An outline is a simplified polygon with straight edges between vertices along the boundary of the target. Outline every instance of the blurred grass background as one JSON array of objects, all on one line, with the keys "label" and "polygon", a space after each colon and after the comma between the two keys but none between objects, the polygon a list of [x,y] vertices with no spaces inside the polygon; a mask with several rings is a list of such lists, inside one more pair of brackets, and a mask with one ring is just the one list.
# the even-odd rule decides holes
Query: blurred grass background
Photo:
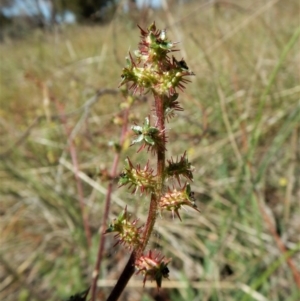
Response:
[{"label": "blurred grass background", "polygon": [[[141,276],[133,276],[121,300],[140,300],[189,300],[300,301],[299,288],[295,282],[295,272],[300,269],[300,191],[299,140],[300,102],[299,1],[244,1],[227,2],[192,1],[186,4],[172,6],[170,1],[162,10],[124,13],[120,7],[109,24],[98,26],[63,25],[49,32],[36,30],[18,39],[5,38],[0,45],[1,57],[0,159],[1,227],[0,280],[0,299],[9,301],[46,300],[62,300],[89,287],[96,257],[107,182],[103,181],[102,172],[111,168],[114,152],[109,142],[119,140],[120,127],[112,122],[120,111],[122,96],[117,89],[127,53],[136,49],[140,37],[136,23],[146,28],[154,19],[159,29],[166,28],[169,39],[180,42],[181,52],[175,54],[178,59],[184,58],[196,75],[179,98],[185,110],[168,124],[168,158],[179,156],[186,150],[195,170],[192,185],[201,214],[190,210],[182,213],[182,223],[167,213],[157,220],[156,232],[151,242],[152,246],[173,259],[170,268],[170,280],[163,281],[163,289],[158,293],[153,283],[148,282],[143,290]],[[104,300],[127,261],[129,253],[120,246],[114,247],[114,236],[107,236],[105,258],[101,268],[99,300]],[[144,223],[148,204],[148,198],[130,194],[126,188],[117,189],[115,184],[110,220],[116,217],[127,203],[130,212]],[[70,134],[76,150],[86,210],[92,235],[92,246],[87,248],[72,160],[68,146]],[[142,123],[153,103],[150,97],[147,102],[139,101],[131,113],[132,120]],[[126,147],[122,153],[121,172],[124,160],[128,155],[136,164],[145,153],[136,154],[136,149]],[[97,95],[97,91],[105,88],[116,89],[116,94]]]}]

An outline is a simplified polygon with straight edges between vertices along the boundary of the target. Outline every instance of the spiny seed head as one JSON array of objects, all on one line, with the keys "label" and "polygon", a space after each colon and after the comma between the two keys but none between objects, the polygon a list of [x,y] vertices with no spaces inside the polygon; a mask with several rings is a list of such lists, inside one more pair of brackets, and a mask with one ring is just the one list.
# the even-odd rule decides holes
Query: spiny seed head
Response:
[{"label": "spiny seed head", "polygon": [[163,67],[165,59],[167,64],[168,61],[167,53],[174,51],[174,43],[168,40],[166,36],[166,30],[161,31],[156,29],[155,23],[153,23],[148,27],[147,31],[144,30],[139,26],[141,33],[141,40],[139,44],[139,51],[141,55],[144,62],[152,62],[152,61],[161,63]]},{"label": "spiny seed head", "polygon": [[182,59],[178,61],[174,56],[170,59],[168,55],[171,52],[178,51],[174,49],[174,43],[168,40],[166,33],[166,30],[157,30],[154,22],[146,31],[140,27],[141,35],[141,39],[138,50],[134,51],[135,60],[130,53],[126,60],[128,65],[123,69],[121,85],[131,82],[130,88],[134,93],[138,92],[142,93],[150,91],[161,96],[164,95],[174,95],[177,88],[181,90],[185,89],[184,84],[190,81],[184,77],[194,75],[194,73],[190,71],[185,61]]},{"label": "spiny seed head", "polygon": [[197,207],[195,203],[194,194],[191,190],[190,185],[186,184],[181,190],[177,191],[176,189],[170,190],[161,197],[159,201],[159,207],[163,210],[167,210],[172,212],[174,217],[174,213],[175,213],[181,221],[180,213],[179,215],[179,209],[181,209],[184,205],[187,206],[191,207],[197,211],[200,212]]},{"label": "spiny seed head", "polygon": [[169,177],[175,177],[180,185],[180,177],[182,176],[191,181],[193,181],[193,172],[192,174],[193,167],[190,162],[189,162],[185,151],[184,153],[179,160],[174,161],[172,157],[170,160],[167,160],[168,164],[166,168],[166,175]]},{"label": "spiny seed head", "polygon": [[175,111],[183,111],[183,109],[180,105],[180,104],[177,100],[177,99],[179,95],[178,93],[174,93],[173,95],[165,95],[162,97],[164,109],[165,115],[166,120],[168,121],[175,116]]},{"label": "spiny seed head", "polygon": [[116,232],[118,233],[114,236],[117,240],[116,244],[115,245],[119,244],[123,244],[124,245],[130,249],[134,249],[133,248],[141,243],[141,227],[136,227],[136,225],[138,221],[137,219],[131,222],[127,211],[127,205],[124,210],[109,226],[109,228],[104,232],[107,233]]},{"label": "spiny seed head", "polygon": [[161,259],[159,254],[155,255],[151,253],[153,252],[150,250],[148,254],[149,255],[143,255],[139,257],[136,261],[135,266],[137,270],[137,274],[141,273],[145,276],[143,282],[145,287],[146,278],[150,278],[150,280],[155,280],[157,284],[157,286],[158,290],[161,286],[162,280],[162,278],[168,278],[169,276],[169,272],[168,265],[171,260],[172,259],[167,259],[163,257],[161,257]]},{"label": "spiny seed head", "polygon": [[120,175],[119,184],[120,186],[129,185],[129,188],[133,187],[132,193],[136,193],[139,188],[141,192],[141,193],[154,191],[152,190],[156,187],[156,182],[155,175],[153,175],[153,169],[149,167],[149,163],[148,161],[144,168],[143,168],[139,165],[138,164],[135,168],[129,158],[125,160],[126,164],[125,168],[121,174]]}]

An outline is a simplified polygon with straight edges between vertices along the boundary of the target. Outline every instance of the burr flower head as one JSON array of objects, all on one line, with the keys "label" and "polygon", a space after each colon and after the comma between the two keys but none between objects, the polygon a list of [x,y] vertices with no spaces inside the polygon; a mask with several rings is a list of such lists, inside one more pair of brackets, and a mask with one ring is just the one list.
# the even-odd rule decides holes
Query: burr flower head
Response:
[{"label": "burr flower head", "polygon": [[179,51],[174,48],[174,43],[173,43],[167,39],[166,30],[157,30],[155,23],[154,23],[145,30],[140,27],[141,35],[141,39],[138,50],[134,51],[135,58],[134,59],[130,52],[127,60],[127,66],[124,68],[121,76],[122,80],[120,86],[126,83],[131,83],[130,88],[135,92],[139,91],[140,93],[151,91],[155,94],[162,95],[174,95],[177,88],[181,90],[185,89],[184,84],[190,81],[185,78],[187,76],[194,75],[194,73],[190,71],[185,61],[182,59],[178,61],[174,56],[170,59],[168,55],[170,52]]},{"label": "burr flower head", "polygon": [[193,172],[192,174],[193,167],[190,162],[189,162],[185,151],[184,153],[178,161],[178,157],[176,161],[175,161],[171,158],[172,159],[168,160],[167,159],[168,165],[166,168],[166,175],[169,177],[175,177],[180,185],[180,177],[184,177],[189,180],[193,182]]},{"label": "burr flower head", "polygon": [[161,286],[162,280],[162,278],[168,278],[169,274],[169,272],[168,265],[171,260],[172,259],[167,259],[163,257],[160,258],[160,255],[156,255],[152,254],[151,249],[148,254],[149,255],[143,255],[139,257],[136,261],[135,265],[137,270],[137,274],[142,273],[144,276],[144,282],[143,280],[144,286],[147,279],[148,278],[150,278],[150,280],[155,280],[157,284],[157,286],[158,290]]},{"label": "burr flower head", "polygon": [[135,220],[131,222],[127,211],[127,206],[126,206],[123,212],[110,224],[108,229],[104,232],[107,233],[116,232],[118,233],[114,236],[117,240],[116,244],[115,245],[119,244],[123,244],[124,245],[130,249],[134,249],[134,247],[138,245],[141,241],[140,232],[141,234],[141,227],[137,227],[136,225],[138,221],[139,220]]},{"label": "burr flower head", "polygon": [[187,206],[191,207],[197,211],[200,212],[197,207],[195,203],[194,197],[194,193],[192,192],[189,184],[186,184],[181,190],[177,191],[176,189],[170,190],[161,197],[159,203],[159,207],[163,210],[167,210],[172,212],[174,217],[174,213],[175,213],[181,221],[180,213],[179,215],[179,209],[181,209],[184,205]]},{"label": "burr flower head", "polygon": [[180,105],[180,104],[177,100],[177,99],[179,95],[178,93],[174,93],[173,95],[165,95],[162,97],[163,101],[164,111],[166,120],[168,121],[175,116],[175,111],[183,111],[183,109]]},{"label": "burr flower head", "polygon": [[138,189],[140,189],[141,193],[146,192],[152,192],[156,185],[155,175],[153,175],[153,169],[149,167],[149,162],[146,164],[144,168],[142,168],[138,164],[135,168],[129,158],[127,158],[126,161],[126,165],[124,171],[120,174],[120,178],[119,183],[120,186],[129,185],[129,188],[133,187],[132,193],[136,193]]}]

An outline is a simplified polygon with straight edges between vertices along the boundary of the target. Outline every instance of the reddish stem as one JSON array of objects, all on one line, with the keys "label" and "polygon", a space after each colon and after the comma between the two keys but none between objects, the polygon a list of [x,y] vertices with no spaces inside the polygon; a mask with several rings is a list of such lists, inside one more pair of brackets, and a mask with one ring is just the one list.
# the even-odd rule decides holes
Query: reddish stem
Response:
[{"label": "reddish stem", "polygon": [[133,251],[121,275],[107,300],[108,301],[117,301],[120,296],[125,288],[128,282],[134,273],[135,269],[135,263],[137,258],[142,255],[143,252],[147,245],[155,224],[158,207],[158,201],[162,192],[164,181],[165,157],[165,119],[163,105],[163,99],[159,95],[155,95],[155,105],[156,115],[158,119],[157,122],[157,126],[160,131],[162,135],[162,144],[157,150],[157,187],[155,191],[151,194],[151,198],[147,221],[144,228],[143,237],[143,241],[141,245],[137,247],[137,249]]},{"label": "reddish stem", "polygon": [[[286,254],[287,250],[279,235],[277,233],[273,223],[272,222],[268,214],[266,213],[264,208],[259,200],[258,192],[256,191],[255,190],[256,199],[260,210],[264,220],[266,224],[269,229],[269,231],[273,237],[276,243],[278,248],[282,254]],[[289,267],[292,273],[295,282],[298,288],[300,288],[300,273],[298,272],[296,267],[293,261],[290,257],[287,257],[286,260],[287,264]]]},{"label": "reddish stem", "polygon": [[165,160],[165,119],[163,105],[163,99],[159,95],[155,94],[155,105],[156,115],[158,119],[157,122],[157,128],[159,129],[162,136],[162,142],[160,146],[157,150],[157,188],[155,192],[151,194],[151,199],[147,221],[145,227],[143,238],[143,242],[141,246],[137,249],[137,255],[140,256],[148,243],[151,234],[153,230],[156,219],[158,208],[158,202],[162,192],[164,180]]},{"label": "reddish stem", "polygon": [[121,275],[112,291],[107,300],[108,301],[115,301],[119,298],[126,286],[128,282],[134,273],[135,269],[136,253],[134,252],[133,251]]},{"label": "reddish stem", "polygon": [[[95,301],[97,293],[97,282],[101,265],[105,243],[105,236],[103,230],[107,225],[107,223],[110,207],[112,190],[113,186],[113,181],[112,179],[108,185],[106,197],[105,202],[105,208],[101,226],[101,237],[99,243],[96,263],[95,266],[92,277],[91,296],[91,301]],[[124,142],[126,133],[127,133],[127,129],[129,109],[125,109],[123,116],[123,125],[120,140],[120,145],[122,146]],[[115,178],[117,173],[117,169],[120,157],[119,151],[115,156],[110,175],[111,179]]]},{"label": "reddish stem", "polygon": [[70,148],[70,152],[75,171],[74,174],[75,177],[77,190],[79,198],[79,202],[82,216],[83,223],[85,234],[87,241],[88,247],[91,247],[91,233],[87,214],[85,209],[84,198],[83,192],[82,183],[79,177],[79,167],[78,162],[76,149],[74,144],[72,140],[69,142]]},{"label": "reddish stem", "polygon": [[[74,143],[72,139],[69,139],[69,148],[72,161],[75,171],[74,173],[75,177],[77,190],[78,194],[81,213],[86,238],[88,247],[92,246],[91,245],[91,232],[88,220],[88,217],[85,209],[84,198],[83,192],[82,183],[79,177],[79,168],[76,149]],[[70,137],[71,130],[68,127],[63,105],[57,101],[57,100],[53,95],[52,98],[54,100],[57,108],[60,114],[61,121],[64,126],[65,130],[67,136]]]},{"label": "reddish stem", "polygon": [[47,87],[43,82],[31,75],[27,73],[26,78],[33,81],[37,86],[39,88],[48,95],[51,100],[55,103],[56,107],[59,112],[60,116],[59,117],[64,127],[66,135],[69,139],[68,143],[73,165],[75,170],[75,177],[80,207],[85,234],[88,246],[91,247],[91,233],[87,215],[85,209],[83,192],[82,183],[80,179],[78,174],[79,172],[79,168],[76,149],[72,139],[70,137],[71,131],[67,125],[67,121],[65,112],[64,107],[57,99],[52,93],[50,93]]}]

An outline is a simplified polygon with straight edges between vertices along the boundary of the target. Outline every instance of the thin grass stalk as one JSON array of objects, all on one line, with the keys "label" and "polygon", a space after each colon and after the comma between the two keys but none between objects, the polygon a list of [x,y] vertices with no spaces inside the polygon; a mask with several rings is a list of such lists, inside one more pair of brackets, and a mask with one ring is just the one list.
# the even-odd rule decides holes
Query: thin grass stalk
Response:
[{"label": "thin grass stalk", "polygon": [[[91,246],[91,232],[87,214],[85,209],[84,198],[83,192],[82,183],[78,174],[78,173],[80,169],[79,168],[76,148],[73,142],[73,139],[68,139],[69,145],[69,149],[72,161],[73,167],[74,165],[75,172],[74,172],[79,202],[82,218],[85,235],[88,247],[90,248]],[[66,135],[69,137],[71,133],[71,132],[67,125],[65,113],[64,108],[58,101],[56,98],[54,98],[56,106],[59,112],[62,124],[64,125]]]},{"label": "thin grass stalk", "polygon": [[[92,277],[91,296],[91,301],[96,301],[97,291],[97,283],[99,276],[99,272],[101,268],[101,262],[103,257],[103,253],[105,244],[105,237],[103,229],[106,227],[109,213],[110,209],[112,189],[113,187],[113,179],[116,177],[117,173],[118,164],[120,159],[120,152],[117,152],[114,157],[114,159],[110,174],[110,181],[108,185],[104,208],[104,213],[100,229],[101,229],[101,235],[98,247],[97,258]],[[128,122],[129,109],[125,109],[123,116],[123,124],[120,139],[120,143],[121,149],[124,142],[125,138],[127,132]]]}]

